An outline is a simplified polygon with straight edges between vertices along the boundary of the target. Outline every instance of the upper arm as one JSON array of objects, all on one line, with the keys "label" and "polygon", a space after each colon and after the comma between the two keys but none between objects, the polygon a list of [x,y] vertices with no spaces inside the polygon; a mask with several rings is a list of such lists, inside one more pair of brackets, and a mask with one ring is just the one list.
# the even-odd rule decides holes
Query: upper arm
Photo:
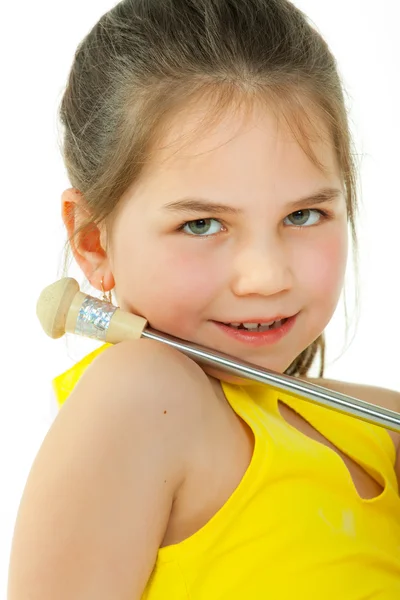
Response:
[{"label": "upper arm", "polygon": [[9,572],[8,600],[18,600],[28,597],[32,600],[104,600],[132,600],[140,598],[151,572],[167,526],[175,493],[184,480],[187,467],[185,460],[193,437],[191,426],[196,417],[196,403],[187,401],[188,386],[194,383],[192,361],[174,351],[148,340],[119,344],[103,353],[92,363],[59,413],[45,438],[31,469],[20,505],[14,533]]}]

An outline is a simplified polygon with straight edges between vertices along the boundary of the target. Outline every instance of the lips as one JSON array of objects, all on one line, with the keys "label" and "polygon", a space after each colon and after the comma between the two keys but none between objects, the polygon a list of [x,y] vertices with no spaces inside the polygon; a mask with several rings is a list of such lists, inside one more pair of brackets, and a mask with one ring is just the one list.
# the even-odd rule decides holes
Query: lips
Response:
[{"label": "lips", "polygon": [[[283,322],[279,322],[277,326],[267,327],[269,326],[259,327],[251,330],[244,327],[234,327],[222,322],[214,321],[214,323],[221,332],[237,342],[248,346],[259,347],[273,344],[277,342],[288,334],[294,326],[299,313],[295,315],[287,318],[283,317]],[[255,319],[253,323],[257,322]],[[263,322],[262,320],[258,322]]]}]

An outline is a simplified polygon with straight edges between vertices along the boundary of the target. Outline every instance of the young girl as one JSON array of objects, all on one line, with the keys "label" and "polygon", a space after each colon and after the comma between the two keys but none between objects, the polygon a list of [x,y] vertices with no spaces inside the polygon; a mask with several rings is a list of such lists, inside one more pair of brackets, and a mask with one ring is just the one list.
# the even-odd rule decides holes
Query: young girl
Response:
[{"label": "young girl", "polygon": [[[103,292],[113,290],[120,309],[144,316],[154,328],[279,372],[306,378],[319,351],[322,369],[316,383],[398,411],[400,395],[389,390],[324,380],[324,331],[336,308],[343,285],[348,251],[348,227],[355,243],[356,175],[342,88],[334,57],[302,12],[286,0],[124,0],[104,15],[78,47],[61,107],[65,161],[72,187],[62,195],[62,213],[75,259],[92,285]],[[209,368],[202,368],[175,350],[147,339],[103,346],[53,381],[61,409],[35,460],[23,496],[16,525],[9,572],[9,600],[150,600],[379,599],[400,598],[400,518],[398,434]]]}]

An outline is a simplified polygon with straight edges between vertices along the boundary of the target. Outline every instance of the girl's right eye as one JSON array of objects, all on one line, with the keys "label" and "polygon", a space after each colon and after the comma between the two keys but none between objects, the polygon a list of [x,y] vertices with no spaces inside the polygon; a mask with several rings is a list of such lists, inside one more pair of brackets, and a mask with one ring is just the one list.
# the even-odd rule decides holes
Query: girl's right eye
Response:
[{"label": "girl's right eye", "polygon": [[[180,226],[178,230],[185,232],[186,234],[193,235],[199,237],[204,237],[213,235],[220,232],[223,225],[216,219],[209,218],[207,219],[200,219],[187,222]],[[216,226],[212,226],[212,222],[218,225]]]}]

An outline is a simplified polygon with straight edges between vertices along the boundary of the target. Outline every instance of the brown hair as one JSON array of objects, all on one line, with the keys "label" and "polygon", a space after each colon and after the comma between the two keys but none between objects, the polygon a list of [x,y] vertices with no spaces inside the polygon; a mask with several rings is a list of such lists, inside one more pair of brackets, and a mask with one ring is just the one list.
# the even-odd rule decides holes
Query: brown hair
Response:
[{"label": "brown hair", "polygon": [[[123,0],[101,17],[77,48],[59,113],[63,129],[63,156],[71,185],[83,194],[91,218],[78,226],[66,245],[86,227],[103,222],[108,234],[119,202],[124,193],[140,176],[163,132],[167,130],[169,117],[197,102],[201,97],[214,100],[207,118],[210,127],[228,107],[251,105],[258,99],[286,121],[300,146],[313,163],[325,172],[309,144],[314,135],[321,139],[323,126],[318,128],[316,117],[323,123],[333,146],[343,180],[353,244],[353,257],[358,279],[357,238],[355,220],[357,205],[357,172],[353,157],[351,137],[342,86],[336,62],[326,43],[301,10],[286,0]],[[306,376],[319,350],[320,356],[319,376],[324,377],[325,339],[323,333],[293,361],[285,373],[295,376]],[[67,246],[63,272],[67,272],[68,250]],[[346,307],[346,334],[348,325]]]}]

